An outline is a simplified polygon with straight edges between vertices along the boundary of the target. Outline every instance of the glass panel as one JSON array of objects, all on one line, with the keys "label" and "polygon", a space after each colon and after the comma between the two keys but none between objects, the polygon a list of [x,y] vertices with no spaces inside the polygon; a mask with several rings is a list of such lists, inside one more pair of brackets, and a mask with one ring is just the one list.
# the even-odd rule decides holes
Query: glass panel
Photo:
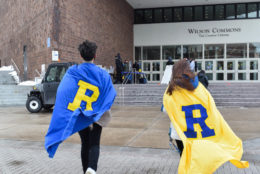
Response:
[{"label": "glass panel", "polygon": [[258,80],[258,73],[256,72],[254,73],[250,73],[250,80]]},{"label": "glass panel", "polygon": [[154,9],[154,22],[157,23],[161,23],[162,21],[162,9]]},{"label": "glass panel", "polygon": [[202,6],[198,6],[194,8],[195,12],[194,13],[194,19],[195,21],[199,21],[203,20],[203,7]]},{"label": "glass panel", "polygon": [[182,21],[182,16],[183,16],[182,12],[182,8],[174,8],[174,21],[178,22],[181,21]]},{"label": "glass panel", "polygon": [[260,17],[260,2],[258,5],[258,17]]},{"label": "glass panel", "polygon": [[147,47],[143,47],[143,60],[160,60],[160,46],[149,46]]},{"label": "glass panel", "polygon": [[146,75],[147,81],[151,81],[151,75],[147,73]]},{"label": "glass panel", "polygon": [[205,6],[204,9],[205,10],[204,13],[204,19],[207,20],[213,20],[213,15],[214,17],[213,13],[214,15],[213,10],[213,6]]},{"label": "glass panel", "polygon": [[229,4],[231,5],[226,5],[226,19],[235,19],[235,5],[231,4],[233,5]]},{"label": "glass panel", "polygon": [[160,74],[154,74],[152,75],[153,79],[151,80],[156,81],[160,81]]},{"label": "glass panel", "polygon": [[215,8],[215,18],[216,20],[220,20],[224,19],[224,5],[216,5]]},{"label": "glass panel", "polygon": [[153,62],[152,65],[152,70],[155,71],[160,71],[160,62]]},{"label": "glass panel", "polygon": [[210,71],[213,70],[213,61],[205,61],[205,67],[206,71]]},{"label": "glass panel", "polygon": [[135,47],[135,60],[136,62],[140,60],[141,60],[141,47]]},{"label": "glass panel", "polygon": [[252,61],[250,61],[250,70],[258,70],[258,61],[256,60]]},{"label": "glass panel", "polygon": [[215,80],[224,80],[224,73],[217,73],[217,79]]},{"label": "glass panel", "polygon": [[183,57],[186,58],[201,59],[202,59],[202,45],[184,45],[183,48]]},{"label": "glass panel", "polygon": [[211,59],[220,58],[224,58],[224,44],[216,44],[218,45],[214,44],[215,45],[211,44],[208,44],[210,45],[205,45],[204,56],[205,59]]},{"label": "glass panel", "polygon": [[202,62],[201,61],[197,61],[197,71],[201,71],[202,69]]},{"label": "glass panel", "polygon": [[150,71],[150,62],[144,62],[143,65],[143,71]]},{"label": "glass panel", "polygon": [[165,71],[166,65],[167,62],[163,62],[163,71]]},{"label": "glass panel", "polygon": [[246,73],[238,73],[238,80],[246,80]]},{"label": "glass panel", "polygon": [[227,64],[227,70],[235,70],[235,62],[233,61],[228,61]]},{"label": "glass panel", "polygon": [[248,11],[247,15],[248,13],[248,18],[256,18],[257,16],[257,4],[248,4]]},{"label": "glass panel", "polygon": [[55,66],[51,67],[48,74],[46,78],[46,82],[60,82],[62,79],[66,71],[66,67],[58,66]]},{"label": "glass panel", "polygon": [[143,10],[136,10],[135,13],[135,23],[139,24],[140,23],[144,23],[143,16]]},{"label": "glass panel", "polygon": [[236,10],[237,14],[236,12],[237,18],[241,19],[242,18],[246,18],[246,4],[237,4],[237,9]]},{"label": "glass panel", "polygon": [[227,80],[235,80],[235,73],[227,73]]},{"label": "glass panel", "polygon": [[260,58],[260,43],[249,43],[249,57],[252,58]]},{"label": "glass panel", "polygon": [[164,9],[164,21],[167,22],[172,22],[173,20],[172,15],[173,17],[172,12],[172,8],[168,8]]},{"label": "glass panel", "polygon": [[213,80],[213,73],[206,73],[206,75],[208,78],[208,80]]},{"label": "glass panel", "polygon": [[184,7],[184,21],[192,21],[193,14],[191,13],[193,13],[192,8],[193,7]]},{"label": "glass panel", "polygon": [[238,70],[246,70],[246,61],[238,61]]},{"label": "glass panel", "polygon": [[247,44],[227,44],[227,58],[246,58],[247,56]]},{"label": "glass panel", "polygon": [[217,70],[224,70],[224,61],[218,61],[217,64]]},{"label": "glass panel", "polygon": [[153,17],[152,13],[152,9],[148,9],[150,10],[144,10],[144,21],[145,23],[149,23],[153,22],[153,18],[152,15]]},{"label": "glass panel", "polygon": [[164,60],[168,60],[169,58],[176,59],[180,59],[181,57],[181,46],[163,46],[163,58]]}]

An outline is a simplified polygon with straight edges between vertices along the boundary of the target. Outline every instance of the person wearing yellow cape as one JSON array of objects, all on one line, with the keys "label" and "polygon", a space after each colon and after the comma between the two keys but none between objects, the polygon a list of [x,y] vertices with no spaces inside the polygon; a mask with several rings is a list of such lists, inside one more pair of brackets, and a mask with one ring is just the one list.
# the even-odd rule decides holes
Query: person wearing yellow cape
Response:
[{"label": "person wearing yellow cape", "polygon": [[179,61],[174,65],[170,82],[164,94],[163,103],[169,117],[183,143],[184,147],[181,157],[178,169],[178,174],[209,174],[214,172],[219,167],[226,162],[229,161],[238,168],[248,168],[250,164],[246,161],[241,161],[243,150],[241,139],[236,136],[224,119],[218,110],[212,97],[205,87],[198,81],[198,77],[190,69],[189,62],[184,59]]}]

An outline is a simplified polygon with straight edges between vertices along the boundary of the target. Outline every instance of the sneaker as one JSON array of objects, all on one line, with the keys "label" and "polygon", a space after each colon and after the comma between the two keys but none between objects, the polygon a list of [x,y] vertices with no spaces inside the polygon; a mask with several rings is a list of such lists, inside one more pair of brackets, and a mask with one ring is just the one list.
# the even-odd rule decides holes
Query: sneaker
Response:
[{"label": "sneaker", "polygon": [[91,168],[88,168],[85,174],[96,174],[96,171]]}]

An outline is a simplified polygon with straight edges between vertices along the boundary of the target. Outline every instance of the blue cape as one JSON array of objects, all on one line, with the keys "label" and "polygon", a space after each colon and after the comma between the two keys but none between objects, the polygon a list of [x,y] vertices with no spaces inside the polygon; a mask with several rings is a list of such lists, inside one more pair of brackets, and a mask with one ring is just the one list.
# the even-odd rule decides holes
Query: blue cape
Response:
[{"label": "blue cape", "polygon": [[[110,75],[104,70],[91,63],[84,63],[79,65],[75,65],[69,68],[63,78],[58,88],[56,96],[56,100],[54,109],[52,117],[48,131],[45,137],[45,147],[48,153],[50,158],[53,158],[58,147],[60,143],[61,143],[73,134],[87,127],[100,119],[104,112],[110,109],[114,101],[116,94],[116,92],[111,81]],[[92,110],[86,110],[86,106],[87,102],[81,101],[80,107],[73,111],[68,108],[69,103],[73,103],[74,100],[79,88],[78,81],[82,81],[95,86],[98,87],[99,93],[97,100],[94,102],[92,102]],[[87,88],[85,95],[91,97],[95,93]]]}]

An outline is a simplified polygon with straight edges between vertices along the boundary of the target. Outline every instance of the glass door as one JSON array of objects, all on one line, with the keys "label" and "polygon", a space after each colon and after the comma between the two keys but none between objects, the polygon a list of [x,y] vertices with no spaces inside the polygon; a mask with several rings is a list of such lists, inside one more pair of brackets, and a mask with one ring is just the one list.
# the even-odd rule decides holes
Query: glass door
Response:
[{"label": "glass door", "polygon": [[151,82],[158,82],[160,81],[161,71],[161,61],[159,60],[157,61],[143,61],[143,71],[146,75],[147,80]]}]

